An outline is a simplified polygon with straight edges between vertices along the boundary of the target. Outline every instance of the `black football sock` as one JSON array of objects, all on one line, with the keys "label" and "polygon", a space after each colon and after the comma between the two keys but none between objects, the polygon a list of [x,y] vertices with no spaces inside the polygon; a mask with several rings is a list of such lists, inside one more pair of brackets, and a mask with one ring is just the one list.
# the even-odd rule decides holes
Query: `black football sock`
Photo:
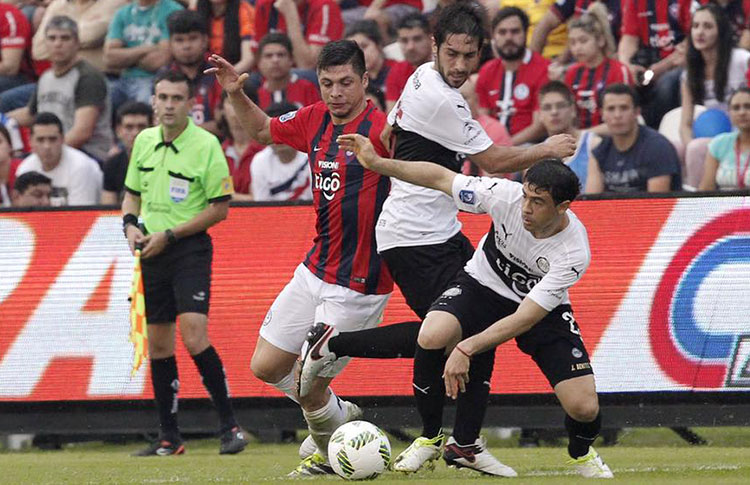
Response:
[{"label": "black football sock", "polygon": [[574,419],[566,414],[565,423],[565,427],[569,436],[568,453],[573,458],[577,458],[586,455],[589,451],[589,447],[594,442],[598,435],[601,428],[601,411],[592,422],[581,422]]},{"label": "black football sock", "polygon": [[457,399],[456,418],[453,437],[459,445],[473,445],[479,436],[488,404],[488,398],[490,390],[490,381],[494,365],[495,351],[494,348],[485,352],[472,356],[469,372],[469,381],[466,385],[466,391],[459,394]]},{"label": "black football sock", "polygon": [[202,377],[203,384],[208,391],[219,414],[222,433],[228,431],[237,425],[229,397],[224,369],[220,358],[213,346],[210,346],[202,352],[192,357]]},{"label": "black football sock", "polygon": [[417,343],[414,360],[413,387],[417,408],[423,423],[423,429],[422,436],[428,438],[434,438],[440,433],[442,425],[442,419],[445,396],[445,385],[442,377],[445,361],[445,349],[428,350],[420,347]]},{"label": "black football sock", "polygon": [[175,442],[180,440],[177,419],[179,382],[176,360],[174,356],[160,359],[151,359],[151,372],[152,384],[160,421],[160,437],[166,440]]},{"label": "black football sock", "polygon": [[389,359],[390,358],[413,358],[421,322],[416,322],[406,322],[352,332],[344,332],[329,340],[328,347],[338,358],[346,356],[353,357]]}]

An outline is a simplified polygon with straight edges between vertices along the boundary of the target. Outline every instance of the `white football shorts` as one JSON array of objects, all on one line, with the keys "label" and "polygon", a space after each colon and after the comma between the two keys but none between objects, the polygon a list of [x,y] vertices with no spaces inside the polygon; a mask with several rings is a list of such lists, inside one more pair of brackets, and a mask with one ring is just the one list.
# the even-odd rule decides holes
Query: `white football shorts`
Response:
[{"label": "white football shorts", "polygon": [[[390,295],[365,295],[348,288],[322,281],[307,269],[304,265],[300,264],[296,269],[291,280],[279,294],[271,306],[260,329],[260,336],[275,347],[291,353],[299,354],[311,325],[320,322],[336,327],[340,332],[347,332],[373,328],[381,323],[384,310]],[[327,366],[319,375],[323,377],[333,377],[342,371],[351,358],[342,358],[335,361],[331,367]]]}]

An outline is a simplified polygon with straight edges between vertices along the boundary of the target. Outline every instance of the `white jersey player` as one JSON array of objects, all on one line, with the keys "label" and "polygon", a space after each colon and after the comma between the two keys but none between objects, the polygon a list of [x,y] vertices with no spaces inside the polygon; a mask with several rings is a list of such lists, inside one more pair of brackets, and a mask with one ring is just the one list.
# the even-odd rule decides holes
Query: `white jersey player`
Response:
[{"label": "white jersey player", "polygon": [[[443,393],[457,399],[471,382],[469,372],[472,357],[514,338],[520,350],[531,356],[549,382],[566,413],[565,425],[569,435],[570,462],[583,476],[612,477],[611,471],[591,445],[602,426],[592,367],[568,298],[568,288],[580,279],[589,265],[590,253],[585,227],[568,208],[581,190],[577,176],[559,159],[542,160],[526,172],[523,185],[502,179],[471,177],[458,174],[432,163],[391,160],[379,157],[366,139],[356,134],[338,137],[342,147],[356,152],[359,159],[367,168],[410,183],[438,190],[451,197],[458,208],[477,213],[488,213],[494,222],[471,260],[431,307],[419,333],[418,346],[424,349],[424,359],[415,361],[414,377],[415,386],[446,391],[427,394],[417,406],[423,421],[441,422]],[[433,456],[419,437],[400,457],[402,461],[428,463]],[[456,453],[455,465],[470,466],[461,460],[463,449],[453,450],[448,447],[444,454]],[[447,351],[449,357],[443,368],[442,362]]]}]

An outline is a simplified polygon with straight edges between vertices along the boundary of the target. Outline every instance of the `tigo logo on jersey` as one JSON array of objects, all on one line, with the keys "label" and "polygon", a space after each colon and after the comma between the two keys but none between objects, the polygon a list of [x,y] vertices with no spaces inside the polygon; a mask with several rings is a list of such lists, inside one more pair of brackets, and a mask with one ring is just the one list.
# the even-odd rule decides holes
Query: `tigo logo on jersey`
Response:
[{"label": "tigo logo on jersey", "polygon": [[340,176],[338,172],[334,172],[330,174],[316,173],[315,176],[315,182],[314,189],[322,191],[322,194],[328,201],[333,200],[336,192],[340,189],[341,185]]},{"label": "tigo logo on jersey", "polygon": [[[717,300],[728,298],[741,304],[750,286],[746,274],[750,259],[750,209],[742,208],[721,214],[696,231],[675,254],[657,287],[650,317],[650,335],[652,348],[662,350],[654,354],[662,370],[678,383],[696,388],[737,387],[750,387],[750,336],[747,328],[746,315],[740,308],[729,308],[720,319],[705,313],[706,302],[713,302],[712,309]],[[737,273],[737,280],[727,283],[727,273]]]}]

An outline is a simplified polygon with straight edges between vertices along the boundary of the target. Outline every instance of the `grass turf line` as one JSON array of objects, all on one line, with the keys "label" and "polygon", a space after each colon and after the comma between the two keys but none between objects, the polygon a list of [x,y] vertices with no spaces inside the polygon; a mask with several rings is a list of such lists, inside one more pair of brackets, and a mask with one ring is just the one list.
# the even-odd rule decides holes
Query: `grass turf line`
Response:
[{"label": "grass turf line", "polygon": [[[127,455],[142,444],[117,445],[85,444],[67,446],[61,451],[30,451],[14,453],[0,453],[0,484],[100,483],[126,484],[143,483],[153,484],[166,483],[282,483],[290,481],[285,476],[298,462],[296,444],[280,445],[251,444],[244,453],[234,456],[219,456],[217,439],[187,442],[187,455],[176,457],[133,458]],[[612,467],[616,477],[614,482],[660,484],[664,483],[695,484],[750,484],[750,430],[743,428],[723,429],[701,429],[700,433],[712,442],[711,446],[693,447],[685,445],[668,430],[636,430],[625,433],[616,447],[598,448],[606,462]],[[570,483],[579,478],[564,466],[566,455],[564,447],[545,447],[533,449],[514,448],[510,440],[504,440],[490,449],[500,460],[516,469],[520,476],[512,483],[527,484],[545,484]],[[496,483],[496,478],[482,477],[475,473],[450,469],[439,463],[435,471],[408,476],[389,472],[377,479],[377,484],[417,484]],[[340,484],[345,483],[337,477],[322,477],[295,483]],[[395,442],[394,456],[406,446]]]}]

